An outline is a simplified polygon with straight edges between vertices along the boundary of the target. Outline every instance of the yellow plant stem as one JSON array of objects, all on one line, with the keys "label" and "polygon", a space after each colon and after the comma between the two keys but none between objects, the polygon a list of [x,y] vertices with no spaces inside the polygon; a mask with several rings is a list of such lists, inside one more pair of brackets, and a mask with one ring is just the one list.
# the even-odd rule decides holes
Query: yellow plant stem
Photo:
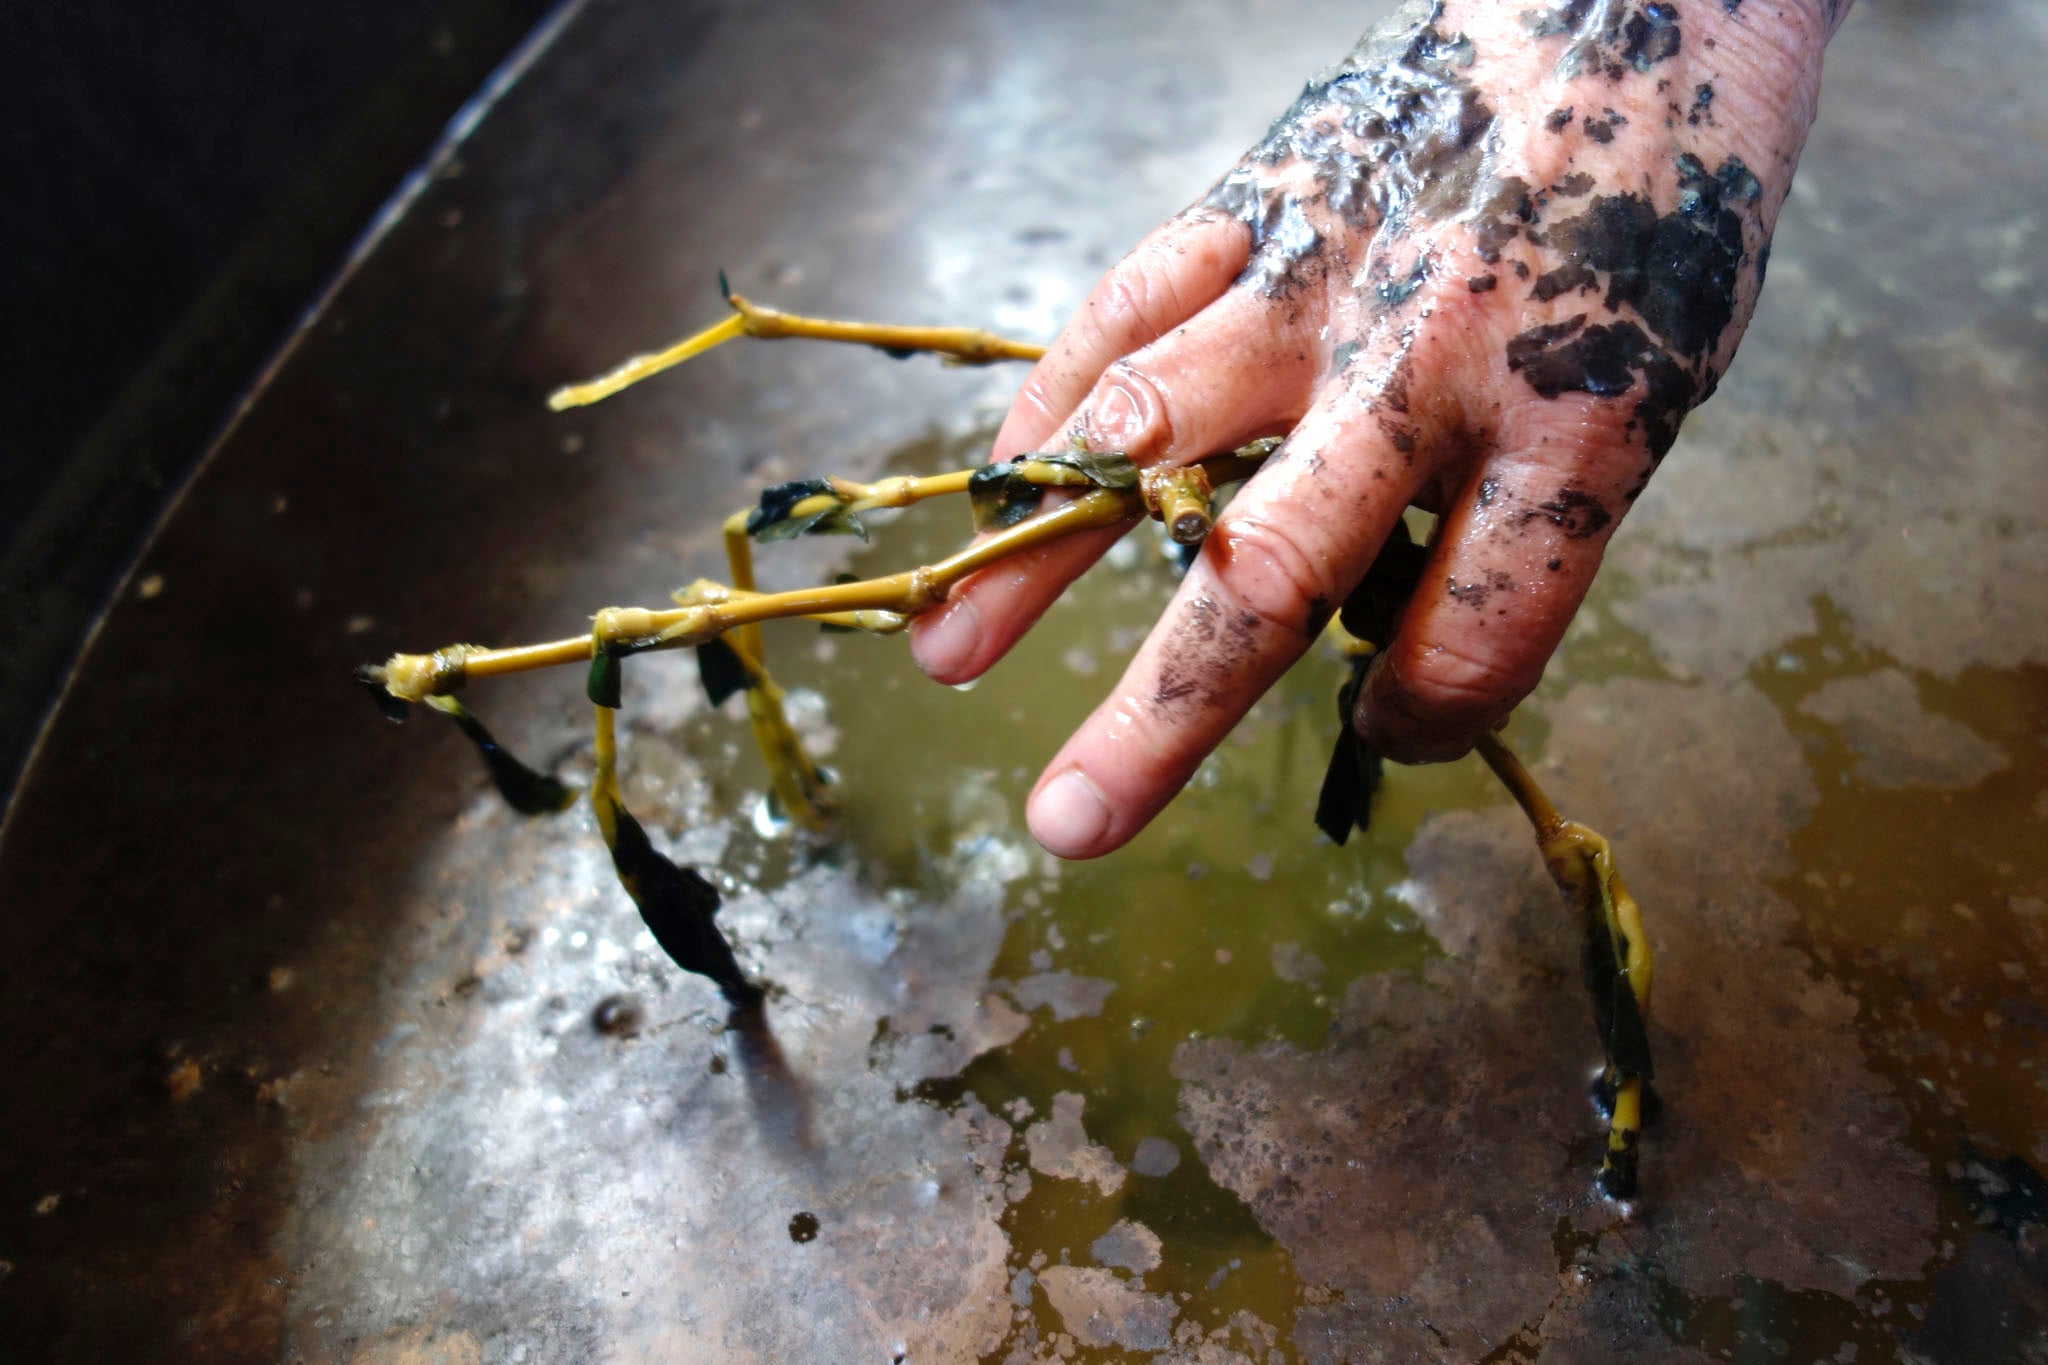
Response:
[{"label": "yellow plant stem", "polygon": [[736,314],[658,352],[635,356],[609,372],[590,381],[561,388],[549,395],[548,406],[555,411],[594,404],[631,386],[686,361],[746,332],[746,319]]},{"label": "yellow plant stem", "polygon": [[549,407],[556,411],[593,404],[742,335],[765,339],[803,338],[865,345],[894,353],[921,352],[940,354],[956,365],[982,365],[1012,360],[1035,361],[1045,353],[1042,346],[1008,339],[978,329],[889,325],[815,318],[775,309],[729,294],[733,315],[664,349],[635,357],[593,380],[560,388],[548,397]]},{"label": "yellow plant stem", "polygon": [[1546,844],[1565,823],[1553,804],[1518,758],[1493,731],[1483,733],[1476,747],[1477,751],[1514,798],[1532,824],[1539,844]]},{"label": "yellow plant stem", "polygon": [[908,351],[940,354],[958,365],[982,365],[1012,360],[1035,361],[1044,355],[1044,346],[1011,340],[979,329],[893,325],[822,319],[786,312],[730,294],[728,301],[744,321],[745,334],[762,339],[801,338],[857,344],[893,352]]},{"label": "yellow plant stem", "polygon": [[1147,468],[1141,478],[1140,488],[1148,511],[1165,525],[1171,538],[1180,545],[1199,545],[1213,525],[1210,507],[1213,491],[1206,468],[1199,463],[1185,466]]},{"label": "yellow plant stem", "polygon": [[1608,1140],[1602,1163],[1603,1173],[1625,1172],[1626,1185],[1633,1187],[1642,1127],[1642,1098],[1643,1080],[1632,1077],[1615,1084],[1609,1122]]},{"label": "yellow plant stem", "polygon": [[772,593],[737,591],[724,600],[670,609],[607,608],[597,613],[592,633],[550,642],[504,648],[455,645],[429,655],[395,655],[383,666],[386,691],[409,703],[454,690],[467,681],[590,661],[593,637],[600,645],[634,652],[695,646],[720,635],[778,619],[858,620],[841,614],[879,611],[909,617],[938,604],[949,586],[984,566],[1081,530],[1113,526],[1137,515],[1125,493],[1096,488],[1070,502],[991,536],[938,563],[879,578]]},{"label": "yellow plant stem", "polygon": [[[1477,750],[1514,797],[1533,826],[1542,855],[1561,891],[1594,922],[1587,929],[1607,933],[1612,952],[1646,1027],[1650,1012],[1653,960],[1643,928],[1640,907],[1619,875],[1608,840],[1589,827],[1563,818],[1527,769],[1498,736],[1488,731],[1480,740]],[[1606,1078],[1613,1091],[1603,1178],[1618,1183],[1622,1190],[1633,1189],[1642,1118],[1643,1082],[1641,1076],[1619,1076],[1609,1056]]]}]

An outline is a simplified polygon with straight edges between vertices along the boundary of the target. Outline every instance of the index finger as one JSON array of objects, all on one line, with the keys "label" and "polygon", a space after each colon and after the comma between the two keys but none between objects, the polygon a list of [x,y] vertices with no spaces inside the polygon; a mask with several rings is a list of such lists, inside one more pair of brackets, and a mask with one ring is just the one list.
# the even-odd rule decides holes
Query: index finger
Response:
[{"label": "index finger", "polygon": [[1153,342],[1218,299],[1242,271],[1248,259],[1251,234],[1242,221],[1198,204],[1154,230],[1094,286],[1086,300],[1034,367],[1014,401],[994,443],[994,459],[1003,460],[1039,449],[1052,438],[1113,362]]},{"label": "index finger", "polygon": [[[1155,341],[1221,297],[1249,259],[1250,231],[1237,219],[1198,205],[1154,231],[1095,286],[1085,303],[1032,370],[998,434],[991,458],[1002,461],[1047,446],[1113,363]],[[988,647],[982,623],[1000,623],[1011,639],[1034,621],[1056,593],[1097,559],[1122,532],[1113,529],[1079,534],[1019,555],[958,584],[946,604],[911,624],[912,655],[930,677],[955,684],[975,677],[1001,649]]]},{"label": "index finger", "polygon": [[1050,851],[1067,859],[1097,857],[1126,843],[1162,809],[1259,697],[1313,642],[1330,614],[1358,579],[1430,471],[1397,449],[1394,435],[1370,400],[1354,396],[1335,383],[1221,516],[1170,605],[1117,685],[1048,766],[1028,801],[1027,817],[1033,835]]}]

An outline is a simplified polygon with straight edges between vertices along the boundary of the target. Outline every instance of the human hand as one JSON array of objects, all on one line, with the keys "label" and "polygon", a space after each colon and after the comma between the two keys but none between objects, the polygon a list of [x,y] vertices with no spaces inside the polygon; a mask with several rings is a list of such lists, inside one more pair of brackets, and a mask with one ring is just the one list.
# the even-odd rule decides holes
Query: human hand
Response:
[{"label": "human hand", "polygon": [[[1441,514],[1429,567],[1361,692],[1353,723],[1370,746],[1400,762],[1456,758],[1533,688],[1591,582],[1609,535],[1733,355],[1761,285],[1769,237],[1817,102],[1821,50],[1843,0],[1448,0],[1407,6],[1316,82],[1203,201],[1156,230],[1100,283],[1027,380],[995,442],[996,458],[1074,445],[1126,453],[1140,465],[1187,463],[1275,432],[1288,438],[1223,512],[1179,590],[1115,689],[1048,765],[1027,808],[1033,835],[1057,855],[1088,858],[1121,846],[1156,814],[1257,699],[1314,640],[1411,502]],[[913,629],[913,653],[931,677],[956,684],[986,671],[1120,532],[1080,536],[977,574]]]}]

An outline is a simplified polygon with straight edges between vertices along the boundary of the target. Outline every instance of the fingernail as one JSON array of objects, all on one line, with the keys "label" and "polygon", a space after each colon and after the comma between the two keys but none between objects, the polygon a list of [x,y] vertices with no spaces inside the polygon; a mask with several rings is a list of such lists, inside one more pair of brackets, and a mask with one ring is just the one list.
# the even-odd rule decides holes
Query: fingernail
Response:
[{"label": "fingernail", "polygon": [[1110,809],[1093,783],[1078,769],[1067,770],[1042,789],[1030,803],[1026,816],[1033,835],[1050,853],[1069,858],[1090,856],[1097,848],[1110,822]]},{"label": "fingernail", "polygon": [[917,664],[926,674],[943,679],[953,678],[968,664],[980,643],[982,631],[978,614],[970,601],[963,598],[949,604],[931,622],[929,626],[916,632],[912,641],[912,653]]}]

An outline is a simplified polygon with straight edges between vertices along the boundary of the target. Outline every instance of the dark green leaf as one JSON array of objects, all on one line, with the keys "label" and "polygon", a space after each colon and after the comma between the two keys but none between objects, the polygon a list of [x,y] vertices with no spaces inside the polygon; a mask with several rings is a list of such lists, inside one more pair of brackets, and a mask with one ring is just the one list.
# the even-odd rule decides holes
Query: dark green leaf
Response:
[{"label": "dark green leaf", "polygon": [[1341,608],[1340,619],[1345,630],[1358,639],[1383,647],[1391,641],[1402,610],[1421,576],[1427,557],[1427,548],[1414,544],[1403,522],[1397,522],[1368,571]]},{"label": "dark green leaf", "polygon": [[1078,450],[1030,457],[1042,462],[1074,469],[1098,487],[1120,490],[1136,487],[1141,476],[1138,468],[1125,453]]},{"label": "dark green leaf", "polygon": [[530,816],[557,813],[574,801],[578,791],[552,776],[535,771],[499,745],[491,733],[476,716],[452,698],[434,698],[432,703],[436,709],[449,716],[478,751],[498,792],[516,812]]},{"label": "dark green leaf", "polygon": [[806,479],[787,482],[762,489],[757,507],[749,513],[746,528],[750,536],[761,538],[766,530],[787,520],[794,506],[807,498],[832,492],[831,483],[822,479]]},{"label": "dark green leaf", "polygon": [[357,667],[354,674],[357,681],[368,693],[381,714],[388,720],[396,724],[402,724],[407,720],[410,707],[406,702],[392,695],[386,687],[382,667],[375,665],[365,664]]},{"label": "dark green leaf", "polygon": [[777,542],[808,534],[849,534],[866,541],[868,533],[861,521],[836,500],[801,516],[792,514],[798,505],[811,498],[834,496],[833,486],[826,479],[795,480],[762,491],[758,507],[748,514],[747,533],[762,543]]},{"label": "dark green leaf", "polygon": [[793,518],[760,538],[764,543],[806,535],[851,535],[865,542],[868,538],[867,530],[860,518],[841,507],[831,507],[800,518]]},{"label": "dark green leaf", "polygon": [[1018,473],[1019,461],[984,466],[971,476],[968,490],[974,528],[979,532],[1015,526],[1036,511],[1043,497],[1043,488],[1026,480]]},{"label": "dark green leaf", "polygon": [[1339,733],[1320,793],[1315,814],[1316,826],[1342,847],[1354,827],[1362,833],[1369,829],[1372,802],[1383,775],[1383,760],[1358,737],[1352,725],[1352,715],[1364,672],[1362,661],[1338,695]]},{"label": "dark green leaf", "polygon": [[694,869],[680,867],[653,848],[640,824],[614,800],[615,837],[611,851],[617,875],[659,945],[677,966],[713,980],[735,1007],[759,1003],[761,988],[748,981],[713,918],[721,902],[715,887]]},{"label": "dark green leaf", "polygon": [[722,705],[725,700],[750,686],[752,679],[737,653],[722,638],[712,638],[696,648],[701,683],[713,708]]},{"label": "dark green leaf", "polygon": [[615,710],[621,707],[622,665],[618,656],[608,650],[601,650],[593,656],[587,680],[587,694],[592,704]]},{"label": "dark green leaf", "polygon": [[1582,968],[1594,1009],[1596,1026],[1611,1074],[1618,1080],[1654,1077],[1654,1069],[1644,1020],[1615,950],[1614,939],[1596,905],[1588,908]]}]

